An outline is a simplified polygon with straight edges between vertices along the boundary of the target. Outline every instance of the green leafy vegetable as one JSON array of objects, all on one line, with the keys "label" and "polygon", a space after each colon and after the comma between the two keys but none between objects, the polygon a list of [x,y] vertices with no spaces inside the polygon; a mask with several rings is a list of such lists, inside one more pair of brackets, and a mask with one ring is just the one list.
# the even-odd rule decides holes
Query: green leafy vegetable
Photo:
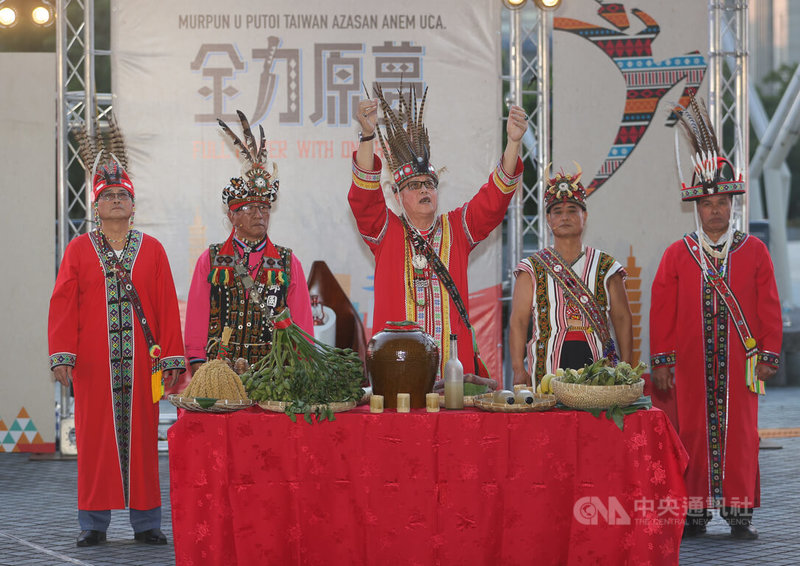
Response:
[{"label": "green leafy vegetable", "polygon": [[[272,348],[266,356],[251,366],[241,377],[249,397],[255,401],[286,401],[286,414],[296,423],[296,414],[303,414],[306,421],[311,423],[313,414],[318,422],[335,419],[330,403],[339,402],[358,401],[364,394],[361,384],[364,378],[362,362],[357,353],[350,349],[340,349],[319,342],[296,325],[292,324],[285,328],[274,328],[272,338]],[[288,308],[275,318],[276,323],[288,318]]]}]

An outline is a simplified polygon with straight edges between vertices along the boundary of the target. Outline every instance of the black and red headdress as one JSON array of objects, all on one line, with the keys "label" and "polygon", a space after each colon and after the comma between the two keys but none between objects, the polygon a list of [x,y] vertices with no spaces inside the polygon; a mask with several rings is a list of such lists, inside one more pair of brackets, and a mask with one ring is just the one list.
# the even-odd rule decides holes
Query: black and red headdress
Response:
[{"label": "black and red headdress", "polygon": [[573,161],[576,167],[577,171],[574,175],[568,175],[562,170],[556,174],[554,178],[549,178],[549,167],[545,169],[546,188],[544,196],[545,202],[545,209],[547,213],[555,204],[571,202],[578,205],[584,210],[586,210],[586,192],[584,186],[579,182],[582,175],[582,170],[580,166],[577,162]]}]

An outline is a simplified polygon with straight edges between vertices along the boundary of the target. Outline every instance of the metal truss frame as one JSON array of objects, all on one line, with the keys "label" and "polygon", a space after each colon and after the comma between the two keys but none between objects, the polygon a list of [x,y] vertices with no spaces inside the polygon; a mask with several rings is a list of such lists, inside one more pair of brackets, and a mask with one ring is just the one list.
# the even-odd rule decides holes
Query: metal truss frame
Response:
[{"label": "metal truss frame", "polygon": [[94,0],[56,0],[57,106],[57,251],[56,256],[59,263],[70,240],[90,229],[92,220],[91,197],[91,185],[77,151],[77,145],[70,137],[70,129],[80,122],[85,123],[90,134],[94,134],[95,117],[98,122],[110,112],[112,99],[111,93],[96,93],[95,74],[96,58],[110,55],[110,50],[96,51],[94,41],[95,33]]},{"label": "metal truss frame", "polygon": [[[91,182],[79,157],[77,144],[70,137],[70,128],[84,121],[90,134],[94,134],[94,117],[103,117],[110,111],[112,98],[110,93],[96,94],[95,79],[96,56],[110,56],[110,51],[97,51],[94,44],[94,0],[57,0],[56,5],[57,103],[57,236],[56,260],[59,265],[70,240],[90,229],[92,220],[91,195]],[[71,412],[69,388],[61,386],[57,397],[60,401],[57,410],[60,415],[59,430],[67,428]]]},{"label": "metal truss frame", "polygon": [[543,176],[551,151],[551,90],[549,70],[552,29],[552,13],[540,10],[531,2],[518,9],[505,9],[509,17],[509,46],[504,61],[508,66],[508,71],[502,78],[507,88],[506,103],[522,106],[528,115],[529,131],[523,139],[520,157],[527,167],[534,166],[536,174],[532,184],[523,180],[509,207],[507,227],[507,245],[506,264],[503,268],[504,287],[510,291],[513,279],[513,269],[521,258],[546,245],[547,229],[544,215],[540,213],[544,190]]},{"label": "metal truss frame", "polygon": [[[527,165],[531,159],[536,169],[536,182],[532,185],[522,184],[509,208],[507,264],[504,268],[504,280],[511,282],[511,274],[518,261],[530,251],[547,246],[549,233],[544,215],[539,213],[544,189],[542,178],[551,153],[551,106],[550,53],[552,42],[552,12],[541,10],[529,1],[522,8],[509,10],[509,46],[506,54],[509,68],[503,79],[508,85],[507,103],[522,105],[525,95],[535,95],[535,107],[525,107],[533,134],[534,146],[524,145],[522,159]],[[709,111],[721,145],[721,151],[744,176],[746,182],[749,152],[748,133],[749,122],[747,81],[748,65],[748,0],[709,0]],[[747,232],[747,196],[735,214],[736,227]],[[724,44],[733,45],[733,49],[725,49]]]},{"label": "metal truss frame", "polygon": [[[731,161],[735,169],[743,175],[747,189],[748,183],[749,144],[748,77],[748,0],[709,0],[709,114],[716,131],[722,155]],[[749,204],[747,191],[741,202],[734,211],[733,220],[736,228],[745,232],[749,230],[747,221]]]}]

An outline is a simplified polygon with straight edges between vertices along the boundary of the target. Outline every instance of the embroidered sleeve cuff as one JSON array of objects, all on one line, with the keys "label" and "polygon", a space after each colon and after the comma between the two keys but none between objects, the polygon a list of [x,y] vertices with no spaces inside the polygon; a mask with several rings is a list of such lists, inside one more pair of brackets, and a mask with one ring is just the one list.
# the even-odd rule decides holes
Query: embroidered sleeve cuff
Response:
[{"label": "embroidered sleeve cuff", "polygon": [[189,358],[189,362],[191,366],[191,364],[200,363],[205,363],[207,359],[203,358],[199,358],[195,357],[193,358]]},{"label": "embroidered sleeve cuff", "polygon": [[66,365],[74,367],[76,359],[76,355],[71,353],[61,352],[62,353],[57,353],[50,356],[50,367],[51,369],[57,366]]},{"label": "embroidered sleeve cuff", "polygon": [[182,356],[174,356],[172,357],[165,358],[160,361],[162,371],[165,371],[175,369],[185,370],[185,358]]},{"label": "embroidered sleeve cuff", "polygon": [[758,362],[771,366],[778,369],[780,362],[780,355],[775,353],[766,351],[761,351],[758,356]]},{"label": "embroidered sleeve cuff", "polygon": [[[380,166],[376,171],[370,171],[359,168],[354,158],[353,163],[353,170],[352,177],[353,184],[362,189],[369,190],[375,190],[380,188],[380,182],[381,170]],[[379,159],[377,164],[380,164]]]},{"label": "embroidered sleeve cuff", "polygon": [[651,367],[653,368],[665,366],[670,367],[675,365],[676,361],[676,356],[675,352],[668,352],[666,353],[662,353],[651,355]]},{"label": "embroidered sleeve cuff", "polygon": [[509,175],[504,169],[502,165],[502,158],[498,163],[493,174],[493,180],[495,184],[503,193],[507,194],[515,190],[522,176],[522,171],[516,175]]}]

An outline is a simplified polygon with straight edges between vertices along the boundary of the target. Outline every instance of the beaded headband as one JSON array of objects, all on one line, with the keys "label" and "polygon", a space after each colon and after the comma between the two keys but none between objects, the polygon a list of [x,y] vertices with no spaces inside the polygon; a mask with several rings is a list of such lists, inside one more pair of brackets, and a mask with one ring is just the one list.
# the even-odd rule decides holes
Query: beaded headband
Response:
[{"label": "beaded headband", "polygon": [[580,165],[574,161],[577,171],[574,175],[568,175],[562,170],[556,174],[554,178],[549,178],[549,165],[545,171],[545,177],[547,180],[547,187],[545,193],[545,208],[547,213],[555,205],[561,203],[574,203],[586,211],[586,190],[580,182],[582,171]]}]

